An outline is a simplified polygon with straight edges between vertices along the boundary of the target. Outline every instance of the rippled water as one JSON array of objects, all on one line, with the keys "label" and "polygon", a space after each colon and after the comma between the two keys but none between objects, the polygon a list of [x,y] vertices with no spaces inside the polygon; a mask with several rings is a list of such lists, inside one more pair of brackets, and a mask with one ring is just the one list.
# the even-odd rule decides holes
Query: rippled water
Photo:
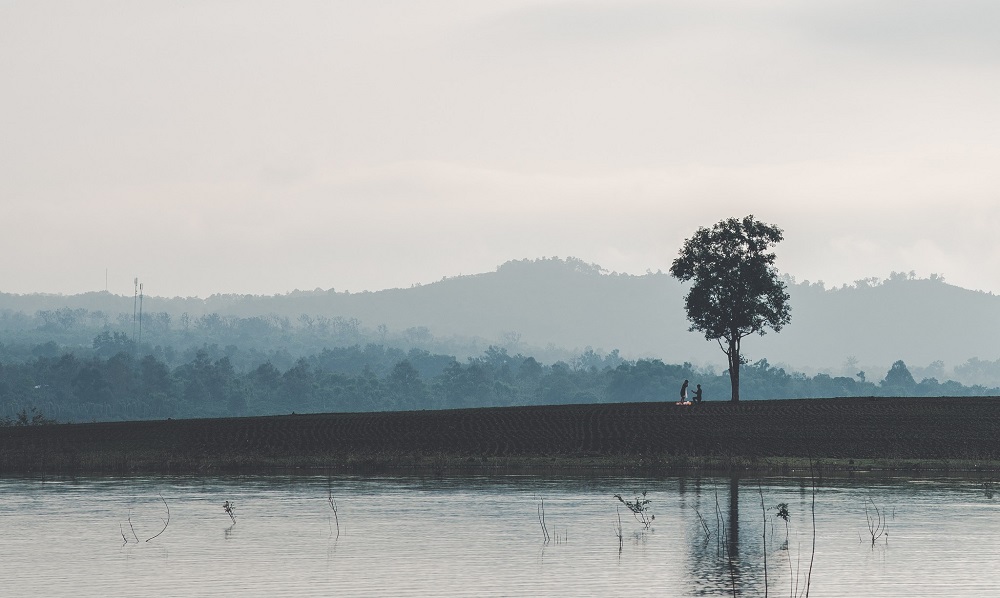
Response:
[{"label": "rippled water", "polygon": [[[812,490],[808,478],[753,479],[705,478],[569,478],[518,476],[462,479],[300,476],[223,477],[161,477],[0,480],[0,561],[4,568],[3,596],[211,596],[234,595],[302,596],[359,595],[396,596],[663,596],[733,595],[764,596],[766,541],[768,595],[785,596],[804,591],[812,552]],[[811,596],[989,596],[1000,586],[995,556],[1000,554],[999,503],[983,480],[825,479],[815,492],[816,545],[809,588]],[[617,538],[616,492],[631,500],[644,489],[655,520],[648,532],[621,507],[622,541]],[[872,546],[865,510],[883,512],[888,532]],[[775,516],[777,503],[788,503],[788,545],[784,522]],[[550,541],[545,543],[537,515],[542,504]],[[236,504],[234,525],[221,506],[226,499]],[[338,506],[336,519],[327,498],[331,492]]]}]

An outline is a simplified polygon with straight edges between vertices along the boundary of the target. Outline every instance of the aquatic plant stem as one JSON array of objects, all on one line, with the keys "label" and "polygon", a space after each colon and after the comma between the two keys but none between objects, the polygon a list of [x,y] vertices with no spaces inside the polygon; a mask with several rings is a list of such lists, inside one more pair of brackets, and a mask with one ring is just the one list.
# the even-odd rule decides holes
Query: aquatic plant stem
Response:
[{"label": "aquatic plant stem", "polygon": [[328,503],[331,507],[336,525],[336,539],[339,539],[340,531],[338,509],[335,499],[333,498],[332,491],[328,489]]},{"label": "aquatic plant stem", "polygon": [[139,541],[135,531],[131,521],[131,510],[129,510],[128,522],[130,526],[130,527],[137,544]]},{"label": "aquatic plant stem", "polygon": [[169,507],[166,502],[161,493],[157,493],[161,500],[163,502],[167,512],[167,517],[164,521],[164,526],[161,531],[146,540],[148,542],[162,534],[166,530],[170,520],[170,514]]},{"label": "aquatic plant stem", "polygon": [[711,535],[710,530],[705,520],[696,507],[695,512],[703,528],[705,535],[706,542],[709,540]]},{"label": "aquatic plant stem", "polygon": [[810,475],[812,487],[812,500],[811,504],[812,524],[812,548],[809,569],[807,575],[805,596],[808,598],[811,584],[811,575],[813,567],[815,555],[816,537],[815,501],[816,497],[816,486],[815,475],[812,460],[810,456]]},{"label": "aquatic plant stem", "polygon": [[550,542],[550,538],[545,521],[544,506],[544,500],[540,498],[540,502],[537,509],[538,520],[542,531],[545,545]]},{"label": "aquatic plant stem", "polygon": [[619,541],[619,556],[621,555],[623,544],[623,531],[620,514],[620,508],[616,506],[616,512],[618,521],[617,526],[615,529],[616,535]]},{"label": "aquatic plant stem", "polygon": [[758,490],[759,494],[763,520],[763,526],[764,530],[762,534],[763,546],[763,557],[764,579],[765,598],[768,596],[768,582],[767,559],[767,547],[766,543],[767,529],[767,519],[762,490],[759,478],[758,480]]}]

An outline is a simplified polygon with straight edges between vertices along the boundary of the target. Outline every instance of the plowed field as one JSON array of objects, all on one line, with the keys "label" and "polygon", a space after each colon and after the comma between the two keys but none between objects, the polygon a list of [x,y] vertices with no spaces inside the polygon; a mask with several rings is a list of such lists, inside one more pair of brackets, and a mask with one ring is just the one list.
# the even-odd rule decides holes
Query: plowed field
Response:
[{"label": "plowed field", "polygon": [[635,463],[666,463],[691,458],[779,459],[784,458],[853,459],[1000,460],[1000,398],[965,397],[959,398],[853,398],[726,402],[713,402],[684,407],[669,403],[600,404],[382,413],[313,414],[246,418],[118,422],[0,428],[0,473],[35,471],[153,471],[272,466],[332,466],[372,462],[418,465],[449,461],[502,464],[506,459],[553,459],[583,465],[609,459]]}]

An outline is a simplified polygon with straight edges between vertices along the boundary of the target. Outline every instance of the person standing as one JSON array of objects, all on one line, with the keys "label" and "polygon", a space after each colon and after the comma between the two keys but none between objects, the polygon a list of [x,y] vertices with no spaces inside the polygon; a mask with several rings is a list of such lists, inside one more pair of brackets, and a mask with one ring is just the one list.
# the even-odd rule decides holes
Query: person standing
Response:
[{"label": "person standing", "polygon": [[681,387],[680,392],[681,402],[687,402],[688,398],[687,389],[688,389],[689,381],[685,379]]}]

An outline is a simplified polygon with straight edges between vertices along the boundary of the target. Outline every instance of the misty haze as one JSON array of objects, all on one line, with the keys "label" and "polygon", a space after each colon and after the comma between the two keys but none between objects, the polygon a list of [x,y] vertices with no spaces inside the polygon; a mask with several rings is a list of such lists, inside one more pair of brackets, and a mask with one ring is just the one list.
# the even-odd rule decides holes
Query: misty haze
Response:
[{"label": "misty haze", "polygon": [[[357,411],[668,399],[685,378],[701,378],[708,400],[725,400],[725,360],[716,344],[689,330],[682,306],[683,285],[663,272],[626,276],[577,259],[542,258],[507,262],[493,272],[447,278],[436,283],[370,293],[318,289],[271,296],[214,295],[206,299],[121,296],[100,292],[75,296],[0,294],[5,417],[36,406],[61,420],[276,414],[294,411]],[[786,279],[795,318],[784,330],[746,341],[745,399],[885,395],[992,395],[1000,384],[1000,360],[995,359],[991,339],[1000,337],[1000,297],[951,286],[939,276],[923,279],[895,272],[884,280],[864,280],[837,288]],[[900,361],[911,378],[899,386],[887,374]],[[156,401],[135,400],[136,392],[154,393]]]},{"label": "misty haze", "polygon": [[996,529],[1000,464],[1000,244],[1000,117],[1000,6],[980,0],[905,2],[453,0],[146,3],[0,0],[0,486],[5,593],[19,596],[200,595],[466,595],[984,596],[1000,584],[989,559],[1000,550]]}]

